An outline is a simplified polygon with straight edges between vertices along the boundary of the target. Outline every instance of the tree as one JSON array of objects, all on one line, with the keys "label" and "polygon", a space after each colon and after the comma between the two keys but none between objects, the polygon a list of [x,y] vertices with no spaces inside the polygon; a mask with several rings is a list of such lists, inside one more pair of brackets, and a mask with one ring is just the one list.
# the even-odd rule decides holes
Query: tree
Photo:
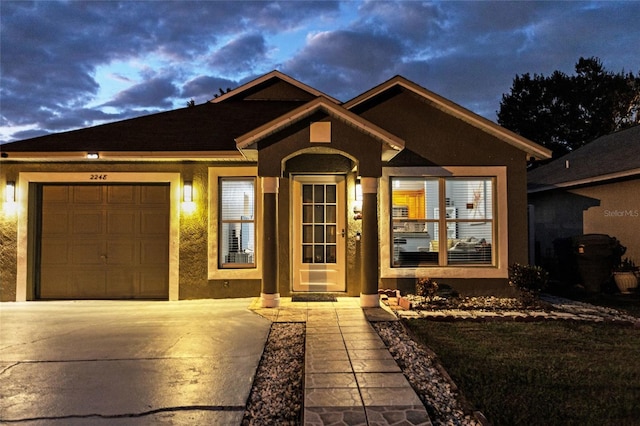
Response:
[{"label": "tree", "polygon": [[560,156],[599,137],[640,123],[640,72],[636,75],[624,72],[616,73],[605,70],[600,60],[594,57],[585,59],[581,57],[575,67],[575,75],[570,76],[555,70],[548,78],[541,74],[531,74],[516,75],[509,94],[503,94],[498,113],[498,123],[503,126],[552,150],[555,156]]}]

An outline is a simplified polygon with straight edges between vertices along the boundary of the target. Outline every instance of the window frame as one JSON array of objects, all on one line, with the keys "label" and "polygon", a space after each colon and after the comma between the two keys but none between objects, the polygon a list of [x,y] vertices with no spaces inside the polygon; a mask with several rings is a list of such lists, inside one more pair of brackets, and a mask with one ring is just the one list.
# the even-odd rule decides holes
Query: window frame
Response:
[{"label": "window frame", "polygon": [[[257,235],[255,231],[256,227],[257,216],[255,211],[257,196],[257,177],[239,176],[220,176],[217,183],[219,192],[218,213],[219,218],[218,223],[218,269],[240,269],[255,268],[257,259],[256,244]],[[239,224],[241,228],[244,223],[252,224],[254,228],[253,237],[253,262],[228,262],[226,263],[222,262],[222,253],[220,253],[220,248],[223,247],[223,228],[225,224]],[[223,199],[222,187],[224,181],[231,182],[251,182],[253,186],[253,211],[252,219],[238,219],[222,219],[221,214],[223,207]]]},{"label": "window frame", "polygon": [[[261,180],[257,174],[257,167],[253,166],[224,166],[220,167],[210,167],[208,176],[209,198],[208,253],[208,280],[233,279],[262,279],[262,262],[261,258],[262,242],[262,219],[263,215],[262,204],[263,194]],[[222,266],[219,260],[219,256],[221,232],[221,217],[220,206],[221,200],[220,183],[223,178],[236,179],[246,178],[255,180],[254,229],[255,238],[254,247],[254,264],[235,264],[236,267]]]},{"label": "window frame", "polygon": [[[381,242],[380,253],[381,278],[414,278],[418,276],[426,276],[444,278],[508,278],[508,233],[507,210],[507,181],[506,166],[474,167],[384,167],[380,191],[379,215],[380,219],[379,236]],[[447,251],[440,249],[438,257],[438,264],[414,266],[393,266],[393,223],[391,201],[392,190],[391,186],[393,178],[410,178],[439,179],[439,198],[438,202],[440,211],[446,209],[446,194],[445,190],[447,178],[482,178],[493,179],[493,195],[492,264],[455,263],[448,265]],[[440,219],[441,223],[447,223],[446,217]]]}]

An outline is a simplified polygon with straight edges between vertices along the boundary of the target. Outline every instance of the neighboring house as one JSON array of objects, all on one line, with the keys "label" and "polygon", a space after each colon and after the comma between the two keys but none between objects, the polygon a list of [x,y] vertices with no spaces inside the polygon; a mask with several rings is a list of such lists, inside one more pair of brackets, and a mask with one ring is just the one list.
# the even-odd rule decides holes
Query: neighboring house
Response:
[{"label": "neighboring house", "polygon": [[378,305],[378,288],[414,289],[416,277],[432,277],[466,294],[508,292],[508,264],[528,261],[526,167],[528,157],[549,158],[551,152],[401,77],[394,77],[344,104],[276,70],[202,105],[2,145],[0,184],[8,189],[0,224],[2,239],[1,300],[158,298],[166,300],[261,296],[262,306],[278,306],[279,298],[299,292],[328,292],[361,297],[362,306]]},{"label": "neighboring house", "polygon": [[586,234],[605,234],[618,239],[627,249],[625,256],[640,262],[640,125],[601,137],[574,151],[545,165],[531,170],[528,174],[529,203],[533,206],[531,233],[535,242],[536,263],[554,270],[557,260],[553,241]]}]

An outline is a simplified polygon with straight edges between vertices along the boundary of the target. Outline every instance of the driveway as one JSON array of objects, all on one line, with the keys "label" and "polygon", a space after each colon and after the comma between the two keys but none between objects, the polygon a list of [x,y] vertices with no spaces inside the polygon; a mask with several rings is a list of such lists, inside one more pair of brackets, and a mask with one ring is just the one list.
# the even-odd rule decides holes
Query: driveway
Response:
[{"label": "driveway", "polygon": [[162,301],[72,301],[0,303],[0,423],[39,425],[83,425],[200,424],[239,425],[271,322],[247,310],[251,299],[226,299],[170,302]]}]

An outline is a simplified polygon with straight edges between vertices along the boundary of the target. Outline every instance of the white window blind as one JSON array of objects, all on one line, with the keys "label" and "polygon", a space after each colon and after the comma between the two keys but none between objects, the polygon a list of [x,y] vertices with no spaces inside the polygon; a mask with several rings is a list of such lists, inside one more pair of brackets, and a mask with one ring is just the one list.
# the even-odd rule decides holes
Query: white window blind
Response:
[{"label": "white window blind", "polygon": [[255,178],[220,178],[220,203],[219,262],[221,267],[229,268],[246,267],[255,267]]}]

